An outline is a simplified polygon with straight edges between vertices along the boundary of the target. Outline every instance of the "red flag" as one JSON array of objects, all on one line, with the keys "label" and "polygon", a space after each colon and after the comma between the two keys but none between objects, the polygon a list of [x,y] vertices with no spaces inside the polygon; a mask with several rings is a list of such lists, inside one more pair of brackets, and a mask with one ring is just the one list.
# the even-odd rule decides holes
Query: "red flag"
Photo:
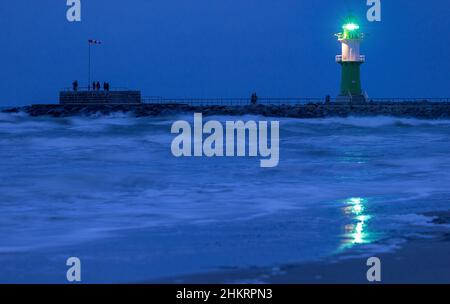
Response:
[{"label": "red flag", "polygon": [[90,43],[88,44],[101,44],[101,41],[97,40],[93,40],[91,39],[87,41]]}]

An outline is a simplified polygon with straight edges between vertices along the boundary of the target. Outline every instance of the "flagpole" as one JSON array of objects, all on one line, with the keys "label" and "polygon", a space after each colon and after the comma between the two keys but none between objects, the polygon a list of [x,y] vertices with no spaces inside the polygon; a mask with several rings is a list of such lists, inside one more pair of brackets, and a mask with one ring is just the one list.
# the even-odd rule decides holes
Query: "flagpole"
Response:
[{"label": "flagpole", "polygon": [[92,43],[88,42],[89,47],[88,48],[88,90],[90,90],[91,80],[91,44]]}]

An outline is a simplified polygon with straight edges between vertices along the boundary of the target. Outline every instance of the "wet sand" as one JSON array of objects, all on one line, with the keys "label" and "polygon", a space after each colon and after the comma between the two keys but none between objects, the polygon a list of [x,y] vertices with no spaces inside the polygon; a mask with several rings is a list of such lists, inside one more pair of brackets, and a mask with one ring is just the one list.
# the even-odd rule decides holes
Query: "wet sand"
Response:
[{"label": "wet sand", "polygon": [[[285,265],[280,267],[268,268],[233,269],[204,274],[173,278],[168,278],[163,282],[172,283],[194,283],[213,284],[218,283],[293,284],[327,284],[331,283],[346,284],[367,284],[366,272],[369,268],[366,263],[369,256],[363,256],[359,253],[352,256],[353,252],[349,252],[334,257],[329,261],[317,262],[294,265]],[[435,216],[434,223],[439,225],[441,230],[431,235],[409,238],[402,245],[400,249],[391,252],[374,255],[381,260],[381,283],[394,284],[450,284],[450,212],[441,212],[426,215]]]}]

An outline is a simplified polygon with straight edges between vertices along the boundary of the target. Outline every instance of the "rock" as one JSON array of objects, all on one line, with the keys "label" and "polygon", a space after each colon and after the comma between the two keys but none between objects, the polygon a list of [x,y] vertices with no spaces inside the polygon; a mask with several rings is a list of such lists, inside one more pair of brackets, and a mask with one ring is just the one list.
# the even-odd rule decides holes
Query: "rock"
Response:
[{"label": "rock", "polygon": [[290,104],[278,105],[266,105],[222,106],[218,105],[204,106],[195,106],[184,104],[165,104],[119,105],[88,105],[84,106],[76,105],[36,105],[21,107],[16,107],[1,111],[5,113],[17,113],[22,111],[27,113],[31,116],[42,116],[46,115],[56,117],[61,117],[81,115],[89,116],[94,115],[109,115],[116,112],[129,113],[137,117],[152,116],[173,115],[179,113],[190,113],[197,112],[202,113],[206,116],[219,115],[232,115],[239,116],[251,114],[272,117],[315,118],[330,117],[337,116],[341,117],[354,116],[372,116],[383,115],[401,117],[408,117],[428,119],[443,119],[450,117],[450,103],[433,103],[425,101],[421,102],[386,102],[380,103],[374,102],[362,104],[334,103],[324,104],[288,105]]}]

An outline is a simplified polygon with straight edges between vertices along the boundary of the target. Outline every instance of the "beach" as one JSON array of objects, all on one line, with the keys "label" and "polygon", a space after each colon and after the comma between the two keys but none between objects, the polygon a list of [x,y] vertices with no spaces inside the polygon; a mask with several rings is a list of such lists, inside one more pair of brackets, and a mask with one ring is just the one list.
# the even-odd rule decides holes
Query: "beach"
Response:
[{"label": "beach", "polygon": [[369,255],[356,252],[353,256],[351,251],[343,255],[333,257],[328,261],[286,265],[278,267],[268,268],[239,269],[219,272],[174,278],[168,278],[163,282],[175,284],[222,284],[226,283],[237,284],[251,283],[262,284],[367,284],[450,284],[450,229],[449,212],[434,213],[436,223],[444,226],[436,227],[436,231],[425,236],[409,238],[395,250],[374,255],[381,260],[381,282],[369,282],[365,276],[369,268],[366,264]]}]

